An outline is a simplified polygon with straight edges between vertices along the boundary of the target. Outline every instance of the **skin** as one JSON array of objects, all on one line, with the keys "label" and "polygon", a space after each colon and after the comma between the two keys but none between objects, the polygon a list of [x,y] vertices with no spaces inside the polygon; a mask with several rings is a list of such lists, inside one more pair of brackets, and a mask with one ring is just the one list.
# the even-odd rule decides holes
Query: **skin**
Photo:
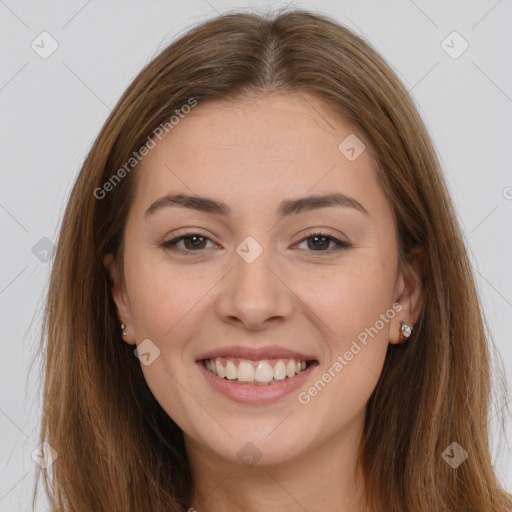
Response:
[{"label": "skin", "polygon": [[[363,511],[364,486],[355,473],[356,454],[362,431],[366,405],[381,372],[388,343],[399,343],[400,319],[414,325],[421,311],[421,253],[412,251],[405,265],[399,268],[393,211],[377,180],[374,162],[367,150],[351,162],[337,148],[351,132],[364,140],[362,135],[328,111],[324,103],[311,95],[275,95],[228,102],[221,100],[197,105],[146,158],[139,172],[125,232],[124,281],[111,254],[104,259],[114,282],[113,293],[120,321],[126,324],[125,342],[135,345],[148,338],[160,349],[160,356],[142,370],[149,386],[161,406],[183,430],[196,486],[192,506],[198,510],[295,511],[312,510]],[[314,355],[319,363],[299,392],[308,389],[351,345],[352,341],[396,304],[402,308],[307,405],[299,403],[296,391],[269,405],[237,404],[212,389],[198,368],[195,358],[206,351],[235,344],[257,347],[276,345]],[[361,202],[368,214],[349,207],[330,207],[296,214],[278,221],[275,210],[283,199],[340,192]],[[179,207],[164,208],[145,219],[144,211],[160,197],[170,192],[206,196],[226,202],[233,212],[226,217]],[[263,253],[250,265],[236,253],[236,247],[249,235],[263,247]],[[167,240],[196,233],[204,237],[197,250],[190,239],[177,243],[190,254],[183,256],[161,246]],[[256,465],[247,467],[236,455],[247,442],[253,443],[262,455]],[[323,240],[318,250],[309,236],[319,231],[353,245],[337,252],[335,243]]]}]

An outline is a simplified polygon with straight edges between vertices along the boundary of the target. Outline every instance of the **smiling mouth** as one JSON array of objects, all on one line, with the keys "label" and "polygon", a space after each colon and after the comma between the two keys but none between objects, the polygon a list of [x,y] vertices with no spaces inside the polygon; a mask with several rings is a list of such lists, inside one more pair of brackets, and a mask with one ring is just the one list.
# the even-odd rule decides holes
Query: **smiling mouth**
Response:
[{"label": "smiling mouth", "polygon": [[318,364],[316,360],[304,360],[291,358],[269,359],[257,361],[241,358],[217,357],[210,359],[203,359],[201,362],[207,370],[222,379],[227,380],[235,384],[262,386],[272,385],[282,381],[291,380],[295,377],[306,371],[310,366]]}]

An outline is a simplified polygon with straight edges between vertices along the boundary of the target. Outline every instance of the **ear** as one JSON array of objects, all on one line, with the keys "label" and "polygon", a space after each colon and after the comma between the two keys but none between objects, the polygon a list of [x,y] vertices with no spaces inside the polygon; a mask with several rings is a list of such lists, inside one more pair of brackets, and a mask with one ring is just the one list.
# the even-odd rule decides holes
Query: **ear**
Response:
[{"label": "ear", "polygon": [[[111,290],[113,299],[115,303],[119,322],[119,324],[124,323],[126,327],[122,331],[120,325],[119,327],[120,335],[125,342],[134,345],[135,343],[135,337],[133,328],[133,324],[129,299],[126,291],[126,287],[116,262],[111,252],[104,257],[103,263],[108,270],[111,282],[112,288]],[[126,332],[128,335],[123,336],[121,332]]]},{"label": "ear", "polygon": [[401,267],[397,281],[397,286],[395,302],[399,303],[402,308],[390,322],[389,344],[398,344],[404,341],[401,335],[400,322],[401,320],[414,327],[419,317],[423,307],[423,302],[424,296],[423,291],[422,278],[425,273],[428,262],[427,254],[422,246],[417,245],[407,253],[406,260]]}]

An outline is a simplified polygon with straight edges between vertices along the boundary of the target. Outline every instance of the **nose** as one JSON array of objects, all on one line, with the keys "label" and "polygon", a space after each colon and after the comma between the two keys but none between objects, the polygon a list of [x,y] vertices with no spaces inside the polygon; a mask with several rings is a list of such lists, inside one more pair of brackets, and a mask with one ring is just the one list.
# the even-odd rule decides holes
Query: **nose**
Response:
[{"label": "nose", "polygon": [[227,275],[217,302],[217,314],[224,322],[238,325],[251,330],[261,330],[274,323],[279,323],[290,317],[293,311],[294,295],[289,283],[281,276],[278,267],[268,251],[264,251],[256,260],[249,263],[235,253],[233,259],[234,268]]}]

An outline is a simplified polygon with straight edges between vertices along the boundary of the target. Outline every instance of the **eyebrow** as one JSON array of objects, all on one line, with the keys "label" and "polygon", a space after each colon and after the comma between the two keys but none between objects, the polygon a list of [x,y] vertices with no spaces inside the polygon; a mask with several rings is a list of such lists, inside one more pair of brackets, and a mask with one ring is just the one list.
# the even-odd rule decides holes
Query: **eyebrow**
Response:
[{"label": "eyebrow", "polygon": [[[277,214],[280,219],[291,215],[328,207],[341,207],[352,208],[365,214],[369,212],[364,208],[362,204],[355,199],[340,193],[333,193],[325,195],[308,196],[295,199],[288,199],[281,202],[277,210]],[[154,201],[145,212],[144,217],[146,218],[165,208],[174,207],[182,207],[225,217],[231,213],[231,207],[223,202],[206,197],[182,194],[168,194]]]}]

